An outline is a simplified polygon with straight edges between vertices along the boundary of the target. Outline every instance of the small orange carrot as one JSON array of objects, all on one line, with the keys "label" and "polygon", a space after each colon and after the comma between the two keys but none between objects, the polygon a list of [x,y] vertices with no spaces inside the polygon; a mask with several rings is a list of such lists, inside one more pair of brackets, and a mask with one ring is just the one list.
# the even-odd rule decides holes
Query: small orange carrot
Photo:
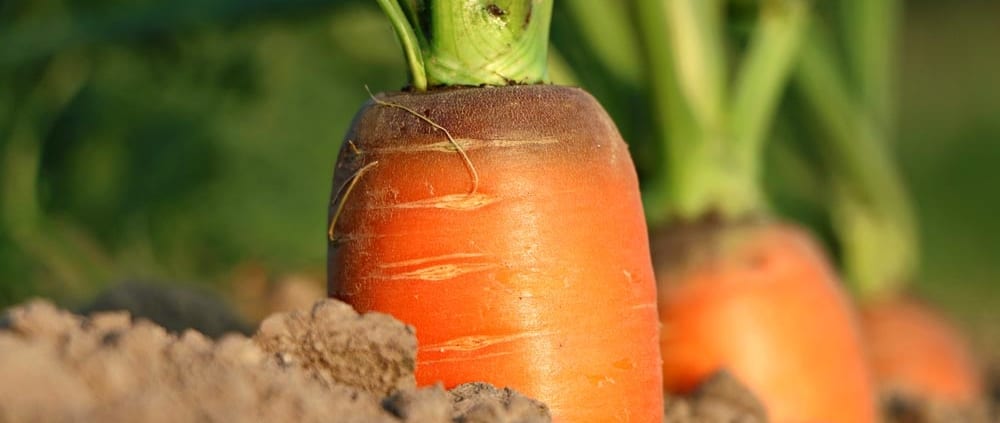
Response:
[{"label": "small orange carrot", "polygon": [[864,305],[862,317],[863,327],[868,345],[872,367],[882,389],[959,406],[971,406],[981,400],[983,392],[979,371],[969,349],[959,331],[934,309],[910,297],[896,296]]},{"label": "small orange carrot", "polygon": [[661,340],[665,389],[670,392],[687,393],[716,371],[726,369],[758,395],[766,406],[771,422],[876,422],[873,390],[852,308],[826,258],[810,236],[796,227],[777,223],[704,224],[671,231],[654,238],[654,259],[658,265],[660,318],[664,325]]}]

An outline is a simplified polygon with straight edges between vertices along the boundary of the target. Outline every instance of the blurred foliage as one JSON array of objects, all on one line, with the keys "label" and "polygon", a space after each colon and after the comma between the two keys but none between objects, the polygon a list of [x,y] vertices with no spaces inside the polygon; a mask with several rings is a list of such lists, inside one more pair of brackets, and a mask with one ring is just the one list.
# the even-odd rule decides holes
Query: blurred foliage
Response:
[{"label": "blurred foliage", "polygon": [[[901,48],[895,76],[896,129],[892,147],[902,166],[905,181],[916,203],[922,250],[920,274],[914,284],[918,292],[948,309],[965,324],[994,332],[1000,313],[1000,297],[996,282],[1000,277],[1000,267],[993,258],[1000,249],[1000,222],[990,217],[1000,208],[1000,197],[988,193],[1000,173],[992,164],[1000,158],[1000,80],[996,79],[1000,65],[1000,56],[988,53],[992,44],[1000,41],[1000,31],[991,23],[1000,18],[1000,3],[975,0],[954,4],[926,1],[907,1],[901,29]],[[821,201],[827,194],[822,181],[815,177],[809,156],[816,153],[790,147],[787,142],[777,142],[770,146],[769,183],[776,203],[785,214],[810,223],[835,245]],[[786,141],[795,134],[816,133],[815,123],[803,118],[793,92],[784,106],[784,116],[776,131],[777,139]]]},{"label": "blurred foliage", "polygon": [[[76,304],[116,281],[131,279],[177,280],[208,286],[223,284],[242,263],[257,263],[272,272],[322,271],[325,260],[325,221],[332,169],[341,138],[370,86],[373,92],[399,89],[406,83],[403,62],[391,29],[374,2],[359,0],[0,0],[0,279],[0,306],[37,294]],[[995,281],[1000,275],[994,256],[1000,249],[1000,198],[994,192],[1000,148],[1000,109],[999,56],[991,53],[1000,41],[998,4],[969,0],[960,7],[942,2],[907,1],[900,72],[898,151],[920,211],[925,254],[920,290],[970,319],[1000,307]],[[623,29],[620,21],[586,34],[572,22],[603,17],[558,1],[551,39],[574,73],[558,80],[575,80],[596,94],[632,141],[644,137],[643,88],[634,52],[605,43],[589,49],[586,40],[613,41]],[[823,228],[822,184],[812,176],[813,166],[779,143],[770,148],[769,186],[779,211]],[[601,60],[628,61],[624,72],[601,65]],[[735,19],[734,38],[746,32],[744,20]],[[733,12],[738,18],[750,2],[734,2]],[[637,163],[646,159],[642,148],[635,148]]]},{"label": "blurred foliage", "polygon": [[88,1],[0,2],[0,87],[0,151],[3,185],[0,203],[4,218],[0,233],[0,263],[3,269],[0,303],[9,304],[39,293],[67,301],[80,298],[117,279],[158,278],[203,282],[217,281],[238,262],[259,261],[276,270],[320,267],[325,256],[325,210],[333,161],[349,119],[365,97],[364,82],[378,88],[402,86],[403,79],[391,32],[377,9],[340,1],[221,1],[161,2]]}]

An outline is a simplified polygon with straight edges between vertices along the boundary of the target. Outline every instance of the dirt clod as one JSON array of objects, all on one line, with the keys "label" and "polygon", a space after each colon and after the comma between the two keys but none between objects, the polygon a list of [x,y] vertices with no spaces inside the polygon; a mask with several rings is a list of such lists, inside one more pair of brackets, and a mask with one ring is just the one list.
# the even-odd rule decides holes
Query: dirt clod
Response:
[{"label": "dirt clod", "polygon": [[670,396],[666,398],[664,422],[693,423],[766,423],[768,419],[765,409],[758,399],[745,387],[728,373],[724,371],[720,371],[704,382],[689,396]]},{"label": "dirt clod", "polygon": [[451,423],[451,405],[446,391],[440,386],[433,387],[417,390],[413,389],[398,391],[383,401],[383,407],[403,422],[408,423],[418,422],[429,423]]},{"label": "dirt clod", "polygon": [[490,384],[475,382],[461,385],[453,389],[450,393],[454,408],[454,421],[464,423],[539,423],[549,421],[549,411],[545,404],[521,395],[515,391],[508,388],[498,389]]},{"label": "dirt clod", "polygon": [[990,423],[988,408],[982,405],[961,406],[936,402],[899,393],[888,392],[884,394],[881,403],[883,419],[886,423]]},{"label": "dirt clod", "polygon": [[343,384],[355,387],[378,396],[389,395],[394,391],[415,385],[414,373],[416,358],[416,338],[413,329],[385,314],[371,313],[362,316],[345,303],[330,300],[317,302],[310,312],[295,311],[290,313],[272,315],[264,321],[254,339],[262,349],[276,358],[281,365],[294,365],[303,368],[326,385]]},{"label": "dirt clod", "polygon": [[[532,402],[510,391],[508,405],[494,420],[462,420],[468,409],[440,387],[417,389],[412,381],[416,345],[412,330],[387,315],[359,315],[345,304],[325,299],[308,311],[275,315],[265,321],[255,339],[232,333],[216,341],[190,329],[178,334],[123,312],[102,312],[85,318],[63,311],[44,301],[34,301],[7,311],[0,325],[0,422],[142,421],[147,422],[195,422],[265,421],[389,423],[398,422],[430,423],[475,421],[504,422],[549,421],[547,413],[534,420],[516,419],[514,403]],[[484,407],[493,407],[497,399],[483,397]]]}]

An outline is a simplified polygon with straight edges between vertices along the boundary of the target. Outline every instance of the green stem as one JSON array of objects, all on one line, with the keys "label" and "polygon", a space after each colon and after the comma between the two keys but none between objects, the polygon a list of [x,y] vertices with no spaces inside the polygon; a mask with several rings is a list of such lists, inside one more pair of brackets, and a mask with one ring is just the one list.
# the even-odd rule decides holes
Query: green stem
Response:
[{"label": "green stem", "polygon": [[727,214],[731,206],[742,203],[745,179],[731,173],[734,169],[726,156],[723,115],[726,89],[725,46],[720,38],[722,25],[722,4],[714,0],[639,1],[644,38],[648,54],[649,75],[654,87],[653,107],[662,142],[660,168],[651,186],[647,187],[646,204],[651,223],[672,219],[692,220],[712,211]]},{"label": "green stem", "polygon": [[759,24],[753,36],[751,47],[739,70],[733,92],[728,91],[726,84],[725,45],[722,39],[722,4],[717,1],[695,0],[639,1],[649,72],[652,78],[654,111],[664,145],[661,151],[662,167],[648,188],[645,199],[651,224],[668,219],[692,220],[710,214],[726,219],[737,219],[764,211],[766,207],[759,174],[762,145],[778,101],[792,68],[791,64],[801,40],[807,18],[807,3],[796,0],[768,3],[761,6]]},{"label": "green stem", "polygon": [[885,295],[897,289],[912,278],[916,268],[918,247],[915,222],[910,202],[890,155],[884,133],[874,123],[872,116],[859,108],[839,67],[825,34],[817,29],[810,35],[795,76],[826,135],[821,146],[825,161],[830,168],[833,199],[832,220],[843,244],[845,273],[861,296],[869,298]]},{"label": "green stem", "polygon": [[901,7],[900,0],[841,0],[841,10],[844,24],[845,46],[851,75],[856,83],[862,105],[886,134],[887,143],[892,137],[890,130],[894,117],[892,113],[892,80],[897,42],[896,36]]},{"label": "green stem", "polygon": [[668,37],[671,49],[675,57],[674,63],[677,68],[676,76],[682,93],[690,107],[698,124],[708,132],[717,131],[723,120],[727,76],[725,58],[726,49],[722,39],[723,31],[723,4],[717,0],[665,0]]},{"label": "green stem", "polygon": [[[740,162],[750,166],[756,166],[760,161],[761,151],[782,93],[791,75],[800,45],[804,37],[809,19],[809,8],[805,1],[792,0],[784,2],[772,2],[764,5],[748,52],[736,81],[729,116],[729,130],[736,142],[742,158]],[[747,172],[757,178],[760,171],[755,168]]]},{"label": "green stem", "polygon": [[[666,12],[662,0],[638,0],[637,5],[637,13],[645,58],[651,96],[651,121],[657,139],[662,140],[691,138],[694,131],[694,124],[688,104],[681,97],[669,41],[663,29],[667,23]],[[653,225],[661,223],[669,216],[671,199],[670,180],[665,164],[671,161],[667,142],[659,142],[649,147],[657,156],[656,162],[661,164],[642,189],[643,201],[647,218]]]},{"label": "green stem", "polygon": [[[427,78],[423,58],[420,51],[421,41],[410,22],[406,13],[404,12],[399,3],[394,0],[376,0],[389,19],[403,48],[404,53],[410,72],[410,82],[413,88],[419,91],[423,91],[427,89]],[[417,18],[411,12],[410,18]]]},{"label": "green stem", "polygon": [[543,83],[547,78],[547,49],[553,0],[378,0],[400,38],[409,65],[411,81],[414,90],[422,91],[434,86],[465,86],[526,84]]}]

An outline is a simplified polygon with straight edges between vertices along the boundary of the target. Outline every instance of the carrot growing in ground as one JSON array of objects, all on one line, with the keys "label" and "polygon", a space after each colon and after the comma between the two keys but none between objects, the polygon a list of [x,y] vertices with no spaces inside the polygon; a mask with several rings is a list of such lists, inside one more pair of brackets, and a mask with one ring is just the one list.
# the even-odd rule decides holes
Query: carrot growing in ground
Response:
[{"label": "carrot growing in ground", "polygon": [[661,421],[662,407],[655,287],[636,175],[627,148],[609,117],[591,96],[577,88],[543,85],[552,0],[471,1],[449,0],[422,2],[380,0],[403,44],[410,68],[411,86],[408,91],[377,94],[361,109],[346,136],[336,165],[330,209],[329,293],[363,311],[387,312],[415,327],[420,346],[415,376],[421,386],[440,382],[449,387],[473,380],[512,388],[546,402],[557,422]]},{"label": "carrot growing in ground", "polygon": [[819,148],[829,175],[832,222],[842,246],[844,271],[862,302],[863,324],[874,374],[885,399],[900,395],[910,399],[927,400],[955,407],[974,407],[983,394],[979,371],[962,336],[935,308],[907,293],[907,285],[917,278],[919,251],[914,213],[900,176],[890,155],[889,142],[892,137],[892,114],[891,95],[893,35],[899,7],[895,0],[844,0],[843,5],[846,60],[838,61],[827,35],[818,29],[811,34],[796,75],[800,90],[822,130]]},{"label": "carrot growing in ground", "polygon": [[773,422],[876,422],[874,394],[853,309],[823,251],[806,231],[769,215],[760,186],[760,152],[771,117],[791,71],[796,51],[809,19],[806,1],[759,2],[759,17],[734,78],[728,77],[727,51],[723,35],[723,2],[708,0],[640,1],[645,36],[663,143],[660,174],[648,186],[646,205],[650,220],[660,225],[653,235],[653,255],[659,289],[659,313],[663,325],[661,342],[664,386],[669,393],[687,393],[716,371],[726,369],[761,398]]}]

